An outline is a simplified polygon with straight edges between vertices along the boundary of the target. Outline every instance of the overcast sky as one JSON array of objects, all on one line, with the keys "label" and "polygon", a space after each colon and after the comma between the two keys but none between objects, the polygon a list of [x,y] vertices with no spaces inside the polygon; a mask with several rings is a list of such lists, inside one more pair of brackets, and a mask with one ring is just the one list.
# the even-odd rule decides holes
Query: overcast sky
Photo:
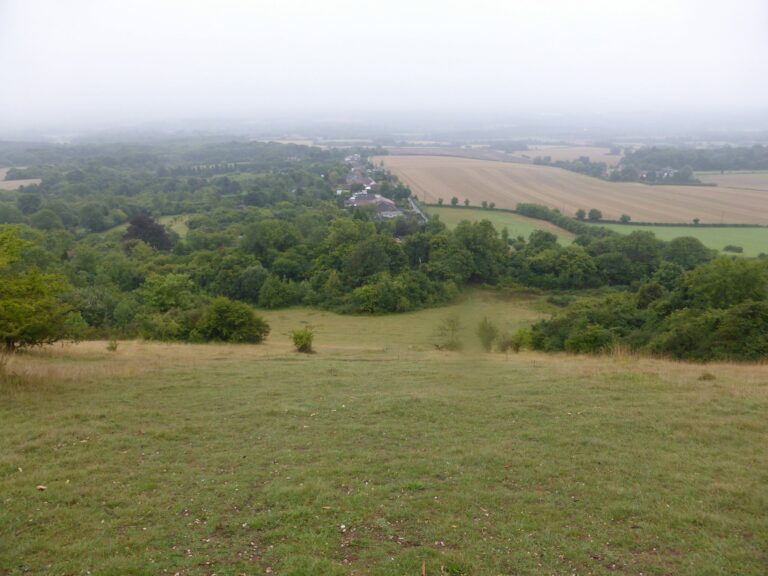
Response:
[{"label": "overcast sky", "polygon": [[275,113],[424,110],[543,113],[585,111],[721,111],[765,108],[768,104],[768,0],[249,0],[0,0],[0,128],[39,128],[47,125],[191,118],[258,118]]}]

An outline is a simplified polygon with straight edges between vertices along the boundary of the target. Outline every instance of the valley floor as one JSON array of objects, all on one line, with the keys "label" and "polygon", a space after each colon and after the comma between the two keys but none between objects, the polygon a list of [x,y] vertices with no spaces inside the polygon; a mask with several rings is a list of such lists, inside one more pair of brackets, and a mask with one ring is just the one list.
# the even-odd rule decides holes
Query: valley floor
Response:
[{"label": "valley floor", "polygon": [[[123,342],[111,353],[103,341],[51,347],[14,357],[5,370],[25,376],[0,383],[0,574],[353,574],[388,575],[425,574],[764,574],[768,559],[768,369],[755,365],[694,365],[644,358],[482,353],[471,342],[476,321],[486,315],[510,330],[543,314],[537,301],[519,295],[504,301],[481,292],[459,306],[398,316],[346,317],[302,309],[269,313],[273,332],[261,346],[188,345]],[[431,344],[436,324],[453,313],[466,325],[465,352],[438,352]],[[286,333],[307,323],[316,327],[317,354],[293,353]]]}]

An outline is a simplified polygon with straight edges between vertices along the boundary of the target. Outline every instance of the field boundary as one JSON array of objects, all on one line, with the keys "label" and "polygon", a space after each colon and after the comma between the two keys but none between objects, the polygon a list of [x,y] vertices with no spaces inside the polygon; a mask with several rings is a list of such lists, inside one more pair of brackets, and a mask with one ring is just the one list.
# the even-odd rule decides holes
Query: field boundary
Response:
[{"label": "field boundary", "polygon": [[[570,218],[575,222],[596,226],[603,224],[613,224],[631,226],[646,226],[650,227],[654,226],[675,227],[704,228],[768,228],[766,225],[745,223],[702,223],[696,224],[689,222],[672,223],[668,222],[659,223],[643,221],[631,221],[627,223],[616,220],[612,220],[602,219],[598,221],[581,220]],[[419,206],[446,208],[464,210],[483,210],[489,212],[503,212],[516,214],[531,219],[540,220],[551,223],[550,221],[521,213],[515,209],[495,207],[493,208],[482,208],[482,206],[470,206],[433,203],[429,203],[418,200]]]}]

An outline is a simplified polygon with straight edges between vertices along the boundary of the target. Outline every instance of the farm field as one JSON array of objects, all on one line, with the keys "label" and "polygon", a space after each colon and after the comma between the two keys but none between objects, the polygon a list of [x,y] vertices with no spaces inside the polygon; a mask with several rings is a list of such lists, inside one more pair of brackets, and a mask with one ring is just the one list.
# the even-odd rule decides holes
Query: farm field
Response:
[{"label": "farm field", "polygon": [[610,155],[610,148],[589,146],[568,146],[546,145],[529,145],[528,150],[518,153],[522,156],[532,160],[539,156],[550,156],[553,161],[573,161],[582,156],[587,156],[593,162],[604,162],[609,166],[614,166],[618,164],[622,157],[621,155]]},{"label": "farm field", "polygon": [[30,179],[16,180],[6,181],[5,179],[9,168],[0,168],[0,190],[4,190],[9,191],[16,190],[22,186],[28,186],[34,184],[39,184],[41,181],[41,179]]},{"label": "farm field", "polygon": [[445,223],[451,229],[463,220],[475,221],[488,220],[493,223],[494,227],[499,231],[506,227],[509,232],[510,237],[522,236],[527,239],[531,233],[537,230],[542,230],[554,233],[562,244],[570,244],[575,235],[548,222],[531,218],[508,212],[470,208],[427,206],[424,210],[431,215],[438,215],[441,221]]},{"label": "farm field", "polygon": [[[0,379],[0,574],[238,574],[399,576],[405,574],[450,575],[629,574],[663,575],[764,574],[768,537],[768,444],[768,377],[763,366],[723,364],[695,365],[623,356],[607,357],[482,353],[472,346],[460,353],[434,351],[430,335],[438,321],[453,314],[464,320],[469,344],[475,321],[486,314],[511,329],[542,315],[543,305],[527,296],[499,299],[491,292],[476,292],[465,302],[446,308],[383,318],[343,317],[302,308],[265,313],[274,330],[264,345],[189,345],[122,342],[114,353],[102,341],[44,348],[12,358],[6,370],[26,377]],[[317,355],[299,355],[291,350],[286,333],[306,322],[317,327]]]},{"label": "farm field", "polygon": [[623,234],[627,234],[636,230],[653,232],[659,238],[663,240],[670,240],[683,236],[692,236],[697,238],[708,247],[722,251],[726,245],[740,246],[744,249],[743,256],[757,256],[761,253],[768,253],[768,228],[716,227],[711,228],[705,227],[679,226],[638,226],[630,224],[598,224],[602,226]]},{"label": "farm field", "polygon": [[768,224],[768,192],[722,187],[668,186],[650,186],[634,183],[612,183],[551,167],[456,158],[415,156],[407,157],[385,156],[374,158],[376,164],[380,161],[410,187],[417,196],[428,203],[436,203],[439,197],[448,202],[452,196],[457,196],[461,202],[467,197],[475,206],[483,201],[494,202],[501,208],[515,208],[519,202],[536,203],[559,209],[565,214],[573,215],[580,208],[587,210],[594,208],[601,210],[605,218],[618,220],[622,214],[629,214],[634,221],[647,222],[686,223],[698,218],[704,223],[741,223]]},{"label": "farm field", "polygon": [[768,171],[742,172],[735,171],[721,174],[720,172],[705,172],[697,173],[697,177],[704,182],[708,182],[715,183],[721,186],[754,190],[759,190],[768,192]]}]

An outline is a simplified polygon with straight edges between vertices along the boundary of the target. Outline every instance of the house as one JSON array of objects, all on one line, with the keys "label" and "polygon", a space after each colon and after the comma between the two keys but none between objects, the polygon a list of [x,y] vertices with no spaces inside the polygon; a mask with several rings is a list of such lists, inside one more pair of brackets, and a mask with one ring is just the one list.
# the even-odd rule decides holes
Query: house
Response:
[{"label": "house", "polygon": [[402,215],[402,211],[396,206],[395,202],[378,194],[371,193],[370,190],[353,194],[350,198],[345,201],[345,207],[352,208],[371,206],[375,208],[377,217],[387,219],[397,218]]}]

